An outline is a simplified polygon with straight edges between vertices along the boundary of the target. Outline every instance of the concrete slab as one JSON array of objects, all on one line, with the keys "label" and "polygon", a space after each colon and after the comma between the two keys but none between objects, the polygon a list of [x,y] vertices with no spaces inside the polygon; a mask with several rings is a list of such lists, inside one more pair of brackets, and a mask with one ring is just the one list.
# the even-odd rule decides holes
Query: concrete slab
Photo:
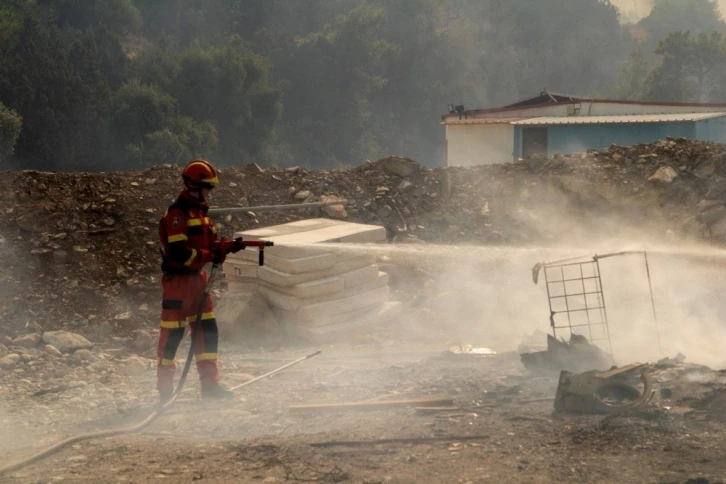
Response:
[{"label": "concrete slab", "polygon": [[400,315],[402,310],[402,306],[400,302],[387,302],[377,311],[355,319],[351,319],[344,322],[318,327],[306,327],[302,325],[290,325],[288,330],[299,337],[308,341],[318,343],[338,341],[342,338],[369,331],[389,322]]},{"label": "concrete slab", "polygon": [[258,240],[263,239],[268,240],[273,237],[305,232],[340,225],[340,221],[324,218],[318,218],[316,219],[309,219],[292,222],[279,225],[244,231],[235,233],[235,238],[240,236],[254,240]]},{"label": "concrete slab", "polygon": [[224,267],[225,276],[229,279],[230,275],[246,278],[258,278],[258,269],[259,267],[257,263],[252,263],[244,261],[237,261],[225,260]]},{"label": "concrete slab", "polygon": [[[351,243],[381,242],[386,240],[385,228],[381,226],[361,224],[325,219],[311,219],[270,227],[235,233],[235,237],[252,240],[269,240],[274,242],[275,246],[266,249],[266,255],[273,255],[283,258],[297,258],[310,255],[314,247],[309,246],[318,243],[346,242]],[[295,246],[298,244],[307,244],[303,247]]]},{"label": "concrete slab", "polygon": [[301,298],[308,299],[340,292],[345,290],[343,277],[332,277],[321,279],[284,287],[273,284],[262,280],[258,278],[247,278],[231,275],[227,275],[228,288],[230,292],[235,292],[239,290],[245,290],[247,284],[255,284],[255,291],[260,287],[264,287],[273,289],[278,292]]},{"label": "concrete slab", "polygon": [[360,292],[348,297],[310,305],[304,306],[296,311],[286,311],[278,308],[276,312],[282,318],[286,321],[296,321],[300,322],[318,320],[331,316],[340,314],[370,306],[387,302],[389,297],[390,290],[388,286],[382,286],[366,292]]},{"label": "concrete slab", "polygon": [[322,270],[327,269],[335,265],[336,259],[334,254],[326,253],[291,259],[286,259],[270,255],[265,257],[265,265],[277,270],[290,274],[297,274]]},{"label": "concrete slab", "polygon": [[259,267],[258,272],[258,277],[262,280],[278,286],[283,286],[283,287],[310,282],[315,280],[338,276],[342,274],[374,264],[376,260],[375,254],[364,254],[352,259],[338,263],[329,268],[318,271],[307,272],[298,274],[290,274],[265,266]]},{"label": "concrete slab", "polygon": [[362,285],[379,277],[379,269],[377,265],[373,264],[341,275],[344,279],[346,288],[351,288]]},{"label": "concrete slab", "polygon": [[336,291],[332,293],[309,298],[301,298],[280,292],[274,288],[264,286],[260,286],[260,291],[271,304],[287,311],[296,311],[305,306],[350,297],[362,292],[366,292],[383,286],[387,286],[389,281],[388,273],[378,272],[377,277],[357,286],[340,291]]},{"label": "concrete slab", "polygon": [[271,306],[272,310],[280,322],[288,324],[293,324],[308,328],[313,328],[344,323],[353,320],[362,318],[368,315],[377,313],[381,308],[383,303],[376,304],[348,311],[344,313],[327,315],[313,320],[305,320],[285,319],[286,315],[281,313],[278,308]]}]

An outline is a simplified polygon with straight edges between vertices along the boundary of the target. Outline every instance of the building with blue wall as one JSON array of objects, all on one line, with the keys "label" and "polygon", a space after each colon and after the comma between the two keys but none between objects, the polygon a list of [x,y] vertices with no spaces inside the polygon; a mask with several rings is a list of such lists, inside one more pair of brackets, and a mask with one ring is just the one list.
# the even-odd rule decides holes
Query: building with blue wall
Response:
[{"label": "building with blue wall", "polygon": [[446,165],[457,165],[461,166],[510,162],[537,154],[567,154],[605,148],[613,144],[624,146],[652,142],[669,137],[726,143],[726,104],[643,103],[629,101],[597,100],[544,92],[540,95],[501,108],[467,111],[460,108],[441,117],[446,130]]},{"label": "building with blue wall", "polygon": [[[644,115],[607,116],[549,118],[536,118],[512,122],[515,131],[514,135],[513,156],[515,160],[537,152],[549,155],[582,152],[588,149],[602,149],[614,144],[625,146],[652,142],[670,137],[722,143],[726,143],[726,113],[696,113],[665,115]],[[535,151],[526,152],[528,136],[534,132],[534,138],[546,146],[546,150],[535,147]],[[537,129],[543,134],[537,136]]]}]

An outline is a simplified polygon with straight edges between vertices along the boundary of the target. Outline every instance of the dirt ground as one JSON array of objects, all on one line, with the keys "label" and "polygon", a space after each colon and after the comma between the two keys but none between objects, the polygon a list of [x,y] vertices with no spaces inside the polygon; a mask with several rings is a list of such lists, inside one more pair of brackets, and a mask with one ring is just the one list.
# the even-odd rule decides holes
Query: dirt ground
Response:
[{"label": "dirt ground", "polygon": [[[311,347],[283,338],[267,345],[249,340],[237,348],[223,337],[220,364],[224,385],[235,386],[321,348],[322,354],[240,390],[234,402],[200,402],[195,370],[178,402],[141,433],[78,443],[16,472],[0,476],[0,483],[289,482],[413,483],[534,482],[700,484],[726,482],[726,372],[687,362],[652,363],[680,352],[715,368],[726,368],[722,350],[726,304],[723,299],[726,223],[726,153],[723,146],[667,139],[654,144],[506,165],[429,170],[394,157],[348,169],[323,172],[244,168],[226,169],[214,203],[228,207],[310,202],[333,196],[349,199],[345,220],[384,225],[390,243],[374,247],[380,269],[390,275],[391,297],[407,309],[395,324],[330,345]],[[178,166],[143,171],[105,174],[1,173],[0,253],[5,263],[0,269],[0,469],[77,434],[134,425],[150,415],[156,403],[154,346],[159,319],[157,220],[178,188]],[[530,373],[513,350],[523,336],[548,328],[550,314],[543,286],[532,284],[532,265],[537,262],[639,246],[649,241],[650,269],[640,261],[608,259],[602,266],[615,351],[622,365],[646,360],[656,396],[647,407],[614,416],[554,413],[558,373]],[[298,412],[290,406],[316,403],[371,402],[434,397],[454,399],[450,407],[432,413],[406,407],[358,411]],[[324,215],[304,211],[243,213],[219,219],[222,234]],[[56,329],[88,337],[88,346],[47,349],[44,337]],[[451,345],[466,343],[494,348],[496,356],[462,359],[443,355]],[[709,244],[701,248],[653,246],[662,241]],[[652,322],[650,290],[654,293],[659,327]]]},{"label": "dirt ground", "polygon": [[[446,357],[438,347],[364,345],[356,347],[325,347],[322,354],[240,390],[234,402],[201,403],[194,375],[177,404],[140,434],[80,443],[0,480],[9,483],[96,482],[348,482],[379,483],[468,482],[717,483],[726,479],[726,406],[726,374],[690,364],[649,370],[656,377],[656,398],[649,408],[613,416],[554,414],[552,401],[557,383],[557,374],[535,375],[524,369],[516,352],[472,359]],[[154,367],[123,381],[124,401],[113,414],[100,405],[85,406],[95,398],[86,387],[69,390],[79,404],[69,406],[66,392],[32,396],[5,394],[0,415],[3,451],[0,466],[23,458],[69,435],[135,423],[147,416],[153,404]],[[221,364],[224,382],[232,387],[318,349],[297,347],[278,353],[254,355],[227,349]],[[454,398],[454,409],[426,415],[410,407],[386,410],[303,413],[290,411],[290,405],[324,403],[398,400],[442,396]],[[375,443],[371,440],[427,437],[430,441]],[[334,441],[367,442],[329,444]]]}]

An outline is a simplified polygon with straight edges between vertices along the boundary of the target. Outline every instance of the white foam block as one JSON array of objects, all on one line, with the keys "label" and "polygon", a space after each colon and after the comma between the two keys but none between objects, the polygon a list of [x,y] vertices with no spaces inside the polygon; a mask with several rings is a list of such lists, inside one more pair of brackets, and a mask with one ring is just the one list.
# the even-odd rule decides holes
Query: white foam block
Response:
[{"label": "white foam block", "polygon": [[376,278],[360,285],[327,294],[309,298],[301,298],[280,292],[274,288],[264,286],[260,286],[260,292],[268,301],[272,305],[288,311],[296,311],[305,306],[353,296],[359,293],[366,292],[384,286],[388,284],[389,278],[386,273],[379,272]]},{"label": "white foam block", "polygon": [[310,305],[304,306],[296,311],[289,311],[279,310],[286,321],[310,321],[340,314],[359,309],[376,304],[387,302],[390,290],[387,285],[372,290],[360,293],[347,297]]},{"label": "white foam block", "polygon": [[356,258],[338,263],[326,269],[298,274],[290,274],[265,266],[260,267],[258,271],[258,277],[265,281],[278,286],[290,286],[336,276],[370,265],[375,263],[376,259],[375,254],[365,254]]},{"label": "white foam block", "polygon": [[235,291],[244,284],[254,284],[260,287],[273,288],[275,291],[300,298],[313,298],[339,292],[344,290],[344,280],[340,277],[332,277],[298,284],[284,287],[275,285],[258,278],[247,278],[231,275],[227,275],[228,287],[231,292]]},{"label": "white foam block", "polygon": [[290,325],[289,330],[301,338],[313,342],[318,342],[339,341],[345,336],[349,337],[358,333],[368,331],[382,325],[390,322],[401,314],[402,306],[399,302],[388,302],[381,306],[377,311],[368,313],[360,317],[347,320],[346,321],[323,326],[311,327],[303,325]]},{"label": "white foam block", "polygon": [[362,285],[379,277],[379,270],[377,265],[373,264],[362,268],[351,271],[341,275],[344,279],[346,288],[351,288]]}]

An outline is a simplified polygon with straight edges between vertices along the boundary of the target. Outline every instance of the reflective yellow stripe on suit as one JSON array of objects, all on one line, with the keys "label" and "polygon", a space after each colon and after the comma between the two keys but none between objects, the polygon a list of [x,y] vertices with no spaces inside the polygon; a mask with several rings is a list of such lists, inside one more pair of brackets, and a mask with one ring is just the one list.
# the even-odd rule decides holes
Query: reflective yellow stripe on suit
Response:
[{"label": "reflective yellow stripe on suit", "polygon": [[176,329],[184,327],[184,322],[182,321],[161,321],[160,327],[162,328],[171,329]]},{"label": "reflective yellow stripe on suit", "polygon": [[168,242],[171,243],[188,240],[188,239],[187,235],[183,234],[175,234],[177,235],[172,235],[168,237]]},{"label": "reflective yellow stripe on suit", "polygon": [[196,219],[187,219],[186,221],[186,225],[189,226],[201,226],[202,224],[202,219],[198,218],[194,218]]},{"label": "reflective yellow stripe on suit", "polygon": [[175,360],[171,359],[173,360],[168,359],[158,358],[157,360],[157,364],[163,366],[174,366],[175,364]]},{"label": "reflective yellow stripe on suit", "polygon": [[188,260],[184,263],[184,266],[188,266],[191,265],[197,256],[197,250],[195,249],[191,249],[192,251],[192,253]]},{"label": "reflective yellow stripe on suit", "polygon": [[[208,320],[215,319],[215,316],[213,312],[210,312],[206,313],[202,313],[201,321],[202,320]],[[196,315],[194,316],[189,316],[188,319],[189,322],[195,322],[196,320]]]}]

